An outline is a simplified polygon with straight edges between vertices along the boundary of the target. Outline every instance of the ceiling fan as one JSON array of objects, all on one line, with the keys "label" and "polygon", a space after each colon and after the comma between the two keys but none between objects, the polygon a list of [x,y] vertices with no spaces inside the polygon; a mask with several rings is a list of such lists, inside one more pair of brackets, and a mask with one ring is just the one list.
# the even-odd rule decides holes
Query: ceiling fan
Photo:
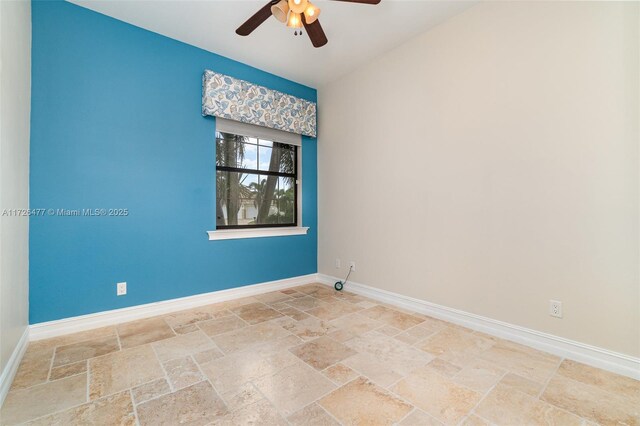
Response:
[{"label": "ceiling fan", "polygon": [[[314,47],[318,48],[324,46],[328,40],[318,20],[320,9],[314,5],[308,0],[271,0],[237,29],[236,34],[243,36],[247,36],[272,15],[281,22],[286,23],[287,27],[295,29],[295,35],[302,34],[302,28],[305,28]],[[378,4],[382,0],[334,0],[354,3],[369,4],[374,5]]]}]

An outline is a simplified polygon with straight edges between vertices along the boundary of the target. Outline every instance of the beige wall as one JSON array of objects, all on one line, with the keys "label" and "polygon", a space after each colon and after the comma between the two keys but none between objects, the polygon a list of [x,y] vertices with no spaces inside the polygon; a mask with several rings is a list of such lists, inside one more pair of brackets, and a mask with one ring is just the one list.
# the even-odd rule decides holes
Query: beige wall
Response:
[{"label": "beige wall", "polygon": [[[356,282],[384,289],[631,355],[640,356],[639,221],[639,3],[518,2],[486,2],[472,8],[320,90],[319,175],[319,272],[336,276],[345,274],[348,259],[357,261]],[[557,319],[548,315],[549,299],[563,301],[564,319]],[[334,260],[341,257],[343,268],[337,271]]]},{"label": "beige wall", "polygon": [[19,209],[28,207],[30,99],[31,61],[31,7],[29,1],[8,1],[0,0],[0,45],[1,49],[0,68],[0,372],[3,370],[17,343],[28,325],[28,217],[9,217],[1,215],[3,209]]}]

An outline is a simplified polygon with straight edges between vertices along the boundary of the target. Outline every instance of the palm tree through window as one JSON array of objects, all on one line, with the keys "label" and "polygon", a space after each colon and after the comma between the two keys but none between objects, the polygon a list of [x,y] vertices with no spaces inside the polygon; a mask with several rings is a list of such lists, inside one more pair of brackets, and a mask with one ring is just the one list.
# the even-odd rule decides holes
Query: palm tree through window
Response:
[{"label": "palm tree through window", "polygon": [[297,226],[297,146],[230,133],[216,132],[216,229],[235,228],[293,226]]}]

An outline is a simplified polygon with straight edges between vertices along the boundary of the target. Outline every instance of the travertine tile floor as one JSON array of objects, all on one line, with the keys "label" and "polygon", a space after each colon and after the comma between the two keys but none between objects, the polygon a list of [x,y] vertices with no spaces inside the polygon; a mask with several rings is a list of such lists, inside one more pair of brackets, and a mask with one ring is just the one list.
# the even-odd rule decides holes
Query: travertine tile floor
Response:
[{"label": "travertine tile floor", "polygon": [[365,424],[436,425],[445,424],[484,425],[491,424],[514,425],[542,424],[565,425],[623,424],[640,426],[640,382],[424,316],[396,309],[346,292],[338,293],[329,287],[313,284],[163,316],[31,343],[1,412],[3,424],[137,424],[144,425],[211,424],[310,425]]}]

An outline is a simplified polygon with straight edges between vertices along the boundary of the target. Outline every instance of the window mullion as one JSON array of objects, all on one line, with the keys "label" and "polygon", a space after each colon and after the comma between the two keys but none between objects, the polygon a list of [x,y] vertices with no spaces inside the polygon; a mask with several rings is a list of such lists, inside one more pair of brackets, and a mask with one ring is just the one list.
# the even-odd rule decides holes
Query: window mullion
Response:
[{"label": "window mullion", "polygon": [[287,173],[266,171],[251,169],[240,168],[225,166],[216,166],[217,171],[221,171],[236,172],[246,174],[271,175],[272,176],[285,177],[296,178],[296,175]]}]

